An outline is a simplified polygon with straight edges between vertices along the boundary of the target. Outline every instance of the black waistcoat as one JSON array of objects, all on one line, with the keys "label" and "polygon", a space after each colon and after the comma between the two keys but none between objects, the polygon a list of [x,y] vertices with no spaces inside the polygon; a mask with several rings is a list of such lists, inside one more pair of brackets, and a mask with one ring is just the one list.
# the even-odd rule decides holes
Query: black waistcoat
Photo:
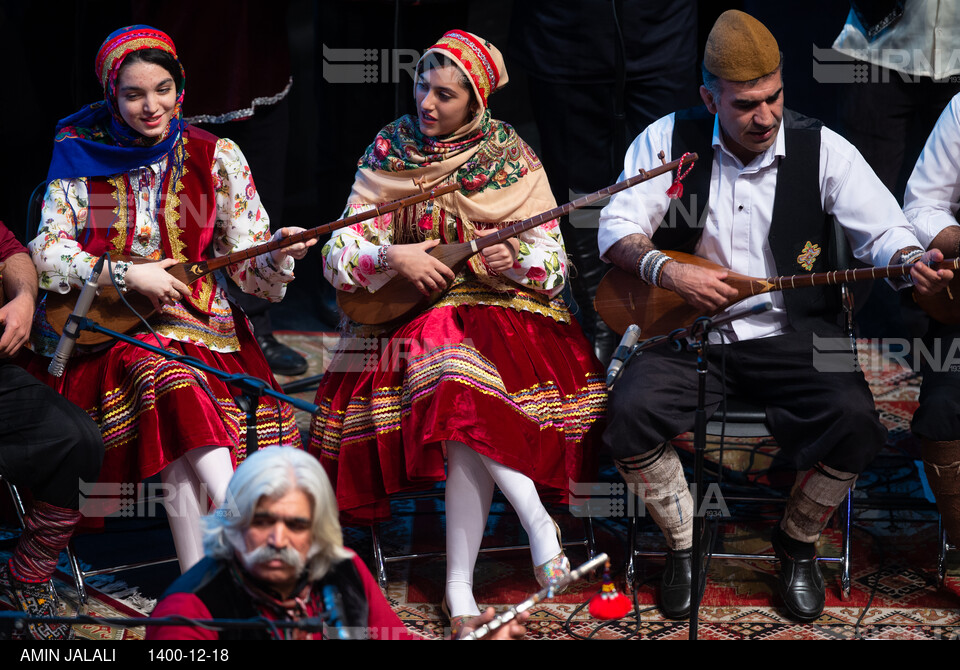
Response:
[{"label": "black waistcoat", "polygon": [[[819,179],[820,132],[823,123],[785,109],[781,131],[785,133],[785,156],[779,157],[776,190],[768,242],[772,251],[778,275],[789,275],[822,272],[840,267],[837,257],[836,227],[831,216],[825,215],[821,203]],[[696,152],[701,158],[684,180],[684,196],[678,200],[672,200],[668,212],[652,240],[660,249],[693,252],[706,220],[714,151],[712,144],[715,117],[703,106],[675,113],[671,160],[679,159],[685,152]],[[785,290],[783,295],[790,324],[798,331],[832,334],[841,331],[838,318],[841,305],[837,288],[827,286]]]}]

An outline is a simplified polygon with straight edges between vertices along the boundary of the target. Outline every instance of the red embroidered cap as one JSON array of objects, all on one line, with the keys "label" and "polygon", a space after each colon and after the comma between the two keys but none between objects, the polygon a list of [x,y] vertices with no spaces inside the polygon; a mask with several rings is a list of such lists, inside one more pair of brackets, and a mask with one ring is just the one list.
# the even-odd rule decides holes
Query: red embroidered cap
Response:
[{"label": "red embroidered cap", "polygon": [[432,52],[440,52],[449,57],[461,68],[468,77],[481,104],[486,107],[490,93],[502,87],[508,82],[508,78],[503,58],[500,52],[493,44],[474,34],[461,30],[451,30],[444,34],[439,41],[424,52],[421,61]]}]

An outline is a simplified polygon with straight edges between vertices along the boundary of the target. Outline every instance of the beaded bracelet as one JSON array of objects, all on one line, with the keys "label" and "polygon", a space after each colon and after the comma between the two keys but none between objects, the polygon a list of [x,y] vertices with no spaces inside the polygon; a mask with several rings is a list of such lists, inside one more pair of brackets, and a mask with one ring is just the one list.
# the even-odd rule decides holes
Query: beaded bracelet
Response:
[{"label": "beaded bracelet", "polygon": [[381,245],[377,253],[377,258],[376,265],[378,270],[382,272],[390,270],[390,266],[387,257],[387,251],[391,245]]},{"label": "beaded bracelet", "polygon": [[662,272],[666,264],[674,260],[664,253],[655,249],[646,252],[638,259],[635,271],[638,277],[646,283],[653,286],[660,287],[660,283],[662,276]]},{"label": "beaded bracelet", "polygon": [[653,285],[659,288],[663,287],[661,282],[663,271],[667,264],[676,260],[665,255],[654,269],[652,280],[653,280]]}]

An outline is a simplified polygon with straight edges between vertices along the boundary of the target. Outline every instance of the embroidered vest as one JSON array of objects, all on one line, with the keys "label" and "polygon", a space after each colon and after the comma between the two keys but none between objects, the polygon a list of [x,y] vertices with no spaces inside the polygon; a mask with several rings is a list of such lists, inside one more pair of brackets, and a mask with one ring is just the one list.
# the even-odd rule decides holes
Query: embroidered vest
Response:
[{"label": "embroidered vest", "polygon": [[[838,260],[838,229],[831,216],[825,214],[821,204],[819,180],[820,122],[785,109],[781,130],[785,135],[786,156],[778,158],[777,179],[771,225],[768,237],[778,275],[806,274],[840,268],[846,259]],[[685,182],[684,195],[680,200],[672,200],[668,212],[652,239],[660,249],[692,252],[702,232],[708,210],[713,149],[712,142],[715,116],[702,107],[676,112],[671,159],[677,159],[686,152],[697,152],[703,165],[691,171]],[[842,332],[838,317],[841,306],[838,288],[826,286],[787,290],[782,293],[789,322],[798,331],[832,334]]]},{"label": "embroidered vest", "polygon": [[[173,258],[181,262],[205,260],[214,235],[216,222],[216,191],[211,169],[214,159],[217,137],[203,130],[188,125],[183,134],[183,143],[176,146],[177,160],[182,161],[183,169],[179,179],[173,179],[173,170],[168,170],[162,185],[157,220],[161,235],[161,249],[164,258]],[[88,221],[78,240],[85,251],[95,256],[105,253],[133,255],[131,248],[136,239],[135,222],[136,205],[128,173],[105,177],[94,177],[87,180],[89,196]],[[215,294],[215,281],[211,273],[190,285],[193,292],[184,298],[191,307],[206,315],[213,314],[211,307]]]}]

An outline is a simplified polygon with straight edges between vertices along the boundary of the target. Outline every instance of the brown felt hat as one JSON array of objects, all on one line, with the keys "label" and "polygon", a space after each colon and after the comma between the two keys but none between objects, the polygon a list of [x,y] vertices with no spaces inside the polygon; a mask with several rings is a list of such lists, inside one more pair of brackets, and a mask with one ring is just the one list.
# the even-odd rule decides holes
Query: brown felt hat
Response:
[{"label": "brown felt hat", "polygon": [[781,57],[777,41],[767,28],[755,18],[741,11],[729,9],[718,18],[707,38],[703,63],[706,70],[716,76],[730,81],[739,82],[751,81],[765,76],[775,71],[780,64]]}]

